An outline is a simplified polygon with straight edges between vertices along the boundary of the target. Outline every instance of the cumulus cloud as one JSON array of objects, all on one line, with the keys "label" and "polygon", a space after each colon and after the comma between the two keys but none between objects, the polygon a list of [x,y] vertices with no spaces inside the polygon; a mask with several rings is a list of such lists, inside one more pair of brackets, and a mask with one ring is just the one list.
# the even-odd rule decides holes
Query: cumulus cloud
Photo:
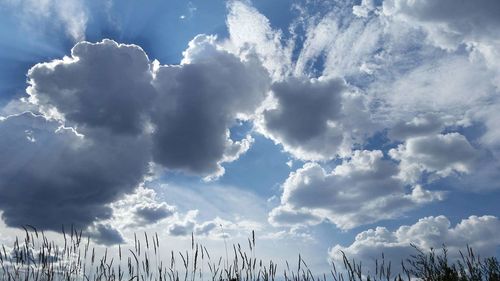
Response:
[{"label": "cumulus cloud", "polygon": [[151,109],[151,104],[156,94],[151,84],[153,77],[148,57],[142,49],[135,45],[118,44],[111,40],[104,40],[98,43],[80,42],[72,48],[70,57],[45,63],[40,63],[31,68],[28,73],[28,81],[30,85],[27,91],[32,102],[38,105],[45,114],[59,116],[65,121],[68,126],[75,126],[81,131],[85,132],[86,127],[95,128],[105,128],[117,133],[139,134],[143,129],[147,112]]},{"label": "cumulus cloud", "polygon": [[153,150],[154,160],[168,168],[179,169],[196,174],[214,175],[221,175],[223,170],[220,164],[237,159],[239,155],[247,150],[251,142],[249,138],[238,141],[234,141],[229,138],[229,128],[235,124],[238,118],[249,118],[264,99],[266,94],[269,81],[267,73],[261,66],[259,62],[252,59],[245,62],[231,54],[216,48],[213,37],[199,36],[192,40],[189,47],[184,54],[184,64],[178,67],[166,66],[160,66],[155,72],[155,86],[161,94],[153,113],[152,120],[155,127],[153,138],[154,145]]},{"label": "cumulus cloud", "polygon": [[365,97],[359,93],[349,93],[344,81],[340,79],[322,79],[290,78],[285,81],[273,84],[272,92],[277,104],[264,111],[259,130],[265,135],[284,146],[285,150],[291,153],[297,158],[307,160],[326,160],[335,158],[337,155],[349,153],[351,144],[362,139],[370,134],[369,123],[369,114],[365,106]]},{"label": "cumulus cloud", "polygon": [[149,159],[148,140],[140,136],[116,136],[104,131],[95,132],[92,138],[86,138],[69,128],[65,128],[59,123],[31,113],[24,113],[10,116],[0,121],[0,132],[2,136],[0,143],[0,157],[2,164],[0,168],[0,207],[3,211],[2,218],[8,226],[16,226],[31,224],[39,228],[60,231],[62,225],[73,225],[77,228],[84,229],[95,221],[109,219],[113,213],[108,204],[118,199],[122,194],[133,191],[142,180],[147,171]]},{"label": "cumulus cloud", "polygon": [[98,244],[109,246],[117,244],[121,244],[125,243],[123,236],[120,231],[113,227],[112,225],[100,223],[97,223],[89,228],[86,232],[86,235],[92,239]]},{"label": "cumulus cloud", "polygon": [[[222,163],[234,161],[249,148],[253,140],[250,136],[237,140],[231,139],[229,128],[235,125],[239,119],[248,120],[266,96],[269,79],[266,71],[256,59],[243,60],[219,48],[213,36],[198,36],[190,43],[181,65],[163,65],[151,61],[139,46],[120,44],[108,39],[97,43],[81,42],[75,45],[69,57],[35,65],[28,73],[28,79],[29,109],[40,113],[11,114],[0,119],[0,132],[4,137],[0,140],[1,168],[0,187],[2,216],[8,226],[31,224],[43,229],[60,230],[61,224],[71,224],[83,229],[99,221],[110,221],[113,208],[110,204],[135,190],[148,174],[151,160],[168,169],[213,178],[223,174]],[[134,195],[130,195],[114,205],[118,211],[126,201],[131,204],[133,222],[123,222],[128,225],[143,225],[153,223],[172,215],[173,207],[156,201],[154,193],[139,188]],[[106,229],[100,227],[95,232],[100,233]],[[12,112],[12,108],[2,112]]]},{"label": "cumulus cloud", "polygon": [[227,233],[223,232],[222,228],[223,226],[225,231],[230,230],[234,224],[228,221],[220,219],[218,217],[212,220],[208,220],[203,222],[198,222],[198,218],[199,210],[189,210],[185,215],[183,219],[179,214],[177,220],[171,222],[167,229],[169,235],[176,236],[188,236],[192,234],[199,236],[215,236],[228,235]]},{"label": "cumulus cloud", "polygon": [[323,219],[313,214],[313,212],[306,208],[299,209],[295,209],[288,205],[282,205],[273,209],[269,214],[269,223],[275,226],[280,226],[301,225],[305,224],[310,225],[314,225],[320,223]]},{"label": "cumulus cloud", "polygon": [[218,48],[214,37],[198,36],[190,42],[181,65],[161,65],[157,62],[151,62],[141,48],[135,45],[118,44],[110,39],[95,43],[83,42],[76,44],[71,53],[71,57],[35,65],[28,73],[30,101],[38,106],[45,115],[61,120],[84,134],[91,134],[94,129],[104,129],[116,134],[151,135],[153,160],[169,169],[200,175],[216,177],[223,174],[221,163],[233,161],[248,149],[252,141],[250,137],[239,140],[231,140],[229,128],[235,124],[238,118],[248,118],[260,104],[266,95],[268,80],[267,73],[254,58],[244,61]]},{"label": "cumulus cloud", "polygon": [[419,180],[423,172],[434,173],[438,176],[445,177],[453,173],[468,173],[472,170],[479,153],[473,148],[465,137],[458,133],[450,133],[419,137],[409,138],[405,143],[389,151],[389,155],[394,159],[400,161],[400,177],[407,182],[415,182]]},{"label": "cumulus cloud", "polygon": [[[342,229],[349,229],[360,225],[397,217],[403,213],[429,202],[443,199],[444,193],[436,191],[428,191],[418,185],[409,189],[403,182],[396,178],[398,174],[398,167],[391,161],[383,159],[383,153],[377,150],[369,151],[355,151],[350,158],[336,167],[332,172],[328,172],[317,163],[307,163],[301,168],[291,173],[283,185],[283,194],[281,200],[281,209],[274,210],[271,214],[270,221],[282,224],[296,224],[300,218],[304,219],[303,223],[314,221],[310,217],[303,214],[305,210],[317,217],[329,220]],[[298,214],[291,216],[289,210],[287,215],[282,211],[290,208],[296,210]]]},{"label": "cumulus cloud", "polygon": [[170,222],[167,228],[168,234],[174,236],[188,236],[192,235],[215,238],[229,237],[236,234],[239,232],[243,232],[247,233],[258,228],[258,225],[252,222],[241,220],[233,222],[217,217],[210,220],[202,221],[198,220],[199,210],[189,210],[182,218],[182,214],[176,214],[175,218]]},{"label": "cumulus cloud", "polygon": [[380,258],[382,252],[387,260],[392,261],[395,265],[409,257],[411,254],[415,254],[415,250],[410,246],[410,242],[422,250],[427,251],[431,248],[438,249],[444,245],[448,248],[451,259],[459,258],[458,250],[462,250],[468,245],[478,254],[482,257],[494,256],[496,253],[496,249],[500,244],[500,239],[497,234],[500,229],[500,220],[494,216],[471,216],[452,226],[450,220],[444,216],[433,216],[420,219],[419,221],[412,225],[404,225],[393,231],[383,227],[378,227],[374,229],[370,229],[359,233],[352,244],[347,246],[335,245],[329,251],[330,257],[335,260],[342,261],[341,251],[345,252],[348,257],[364,261],[373,261]]},{"label": "cumulus cloud", "polygon": [[176,210],[174,206],[171,206],[164,202],[159,202],[156,193],[153,189],[146,188],[142,187],[137,188],[134,193],[126,195],[118,201],[114,202],[111,206],[113,209],[113,221],[121,226],[122,228],[146,226],[157,223],[173,215]]},{"label": "cumulus cloud", "polygon": [[[277,107],[264,111],[264,126],[269,135],[278,142],[284,144],[285,148],[290,151],[297,151],[293,154],[300,155],[304,154],[302,158],[334,157],[338,147],[342,141],[342,128],[335,124],[335,120],[340,118],[341,102],[341,95],[345,88],[344,84],[342,80],[333,80],[327,81],[290,79],[289,81],[278,83],[273,85],[272,90],[277,102]],[[307,155],[309,151],[311,155]]]}]

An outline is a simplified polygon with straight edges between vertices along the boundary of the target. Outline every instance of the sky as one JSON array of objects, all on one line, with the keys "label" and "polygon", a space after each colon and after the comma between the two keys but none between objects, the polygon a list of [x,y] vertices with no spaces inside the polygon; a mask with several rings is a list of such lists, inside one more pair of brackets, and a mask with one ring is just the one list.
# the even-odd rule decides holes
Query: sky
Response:
[{"label": "sky", "polygon": [[314,269],[325,270],[331,260],[340,260],[340,250],[357,260],[372,261],[384,252],[389,259],[399,260],[412,252],[411,243],[425,250],[445,244],[455,255],[468,244],[483,256],[500,256],[500,126],[500,3],[496,0],[373,0],[351,1],[317,0],[270,1],[262,0],[164,1],[0,0],[0,243],[12,243],[23,225],[31,225],[59,236],[63,224],[81,229],[97,244],[105,246],[130,245],[135,232],[157,232],[172,248],[188,247],[192,234],[222,255],[224,242],[239,243],[255,232],[261,257],[279,260],[295,260],[300,252]]}]

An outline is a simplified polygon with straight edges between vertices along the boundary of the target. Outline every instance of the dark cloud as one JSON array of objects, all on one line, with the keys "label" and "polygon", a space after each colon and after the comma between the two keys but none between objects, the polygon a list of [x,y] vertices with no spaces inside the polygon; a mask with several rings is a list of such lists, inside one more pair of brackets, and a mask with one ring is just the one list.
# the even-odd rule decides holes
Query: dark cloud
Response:
[{"label": "dark cloud", "polygon": [[[150,61],[142,49],[134,45],[123,45],[107,39],[97,43],[81,42],[75,45],[69,57],[35,65],[28,73],[30,110],[41,111],[40,116],[29,113],[0,118],[0,194],[0,207],[4,221],[10,226],[33,224],[41,229],[60,230],[63,224],[72,224],[78,228],[90,227],[96,222],[111,219],[113,210],[110,204],[135,190],[147,174],[152,160],[170,169],[203,176],[219,176],[224,172],[221,163],[233,161],[249,148],[252,139],[248,137],[237,141],[230,140],[229,129],[240,118],[249,118],[265,97],[269,81],[267,72],[256,59],[249,58],[244,61],[218,48],[213,37],[199,35],[189,45],[181,65],[163,65]],[[133,216],[136,224],[144,225],[156,222],[173,214],[173,207],[155,201],[154,197],[135,205]],[[116,236],[112,230],[100,228],[111,236]]]},{"label": "dark cloud", "polygon": [[165,204],[157,204],[159,205],[145,206],[141,206],[136,209],[135,214],[145,222],[145,224],[149,224],[154,223],[160,220],[168,217],[172,215],[173,211]]},{"label": "dark cloud", "polygon": [[77,135],[73,130],[64,128],[58,123],[30,113],[26,113],[16,116],[11,116],[0,122],[0,162],[0,208],[3,212],[2,217],[6,224],[10,226],[33,225],[39,228],[60,231],[63,224],[68,225],[72,224],[78,228],[85,228],[94,221],[111,218],[112,211],[108,204],[118,199],[122,194],[133,191],[140,182],[147,171],[149,158],[148,141],[141,137],[131,136],[115,136],[106,132],[94,132],[93,138],[88,138]]},{"label": "dark cloud", "polygon": [[198,36],[191,42],[183,60],[190,62],[177,67],[167,66],[161,66],[156,73],[155,85],[161,95],[153,116],[153,122],[155,126],[154,141],[154,160],[170,169],[180,169],[196,174],[209,174],[220,173],[221,168],[220,163],[227,159],[232,159],[247,148],[245,142],[234,142],[228,137],[229,127],[234,125],[238,116],[252,114],[265,97],[267,87],[269,82],[267,73],[256,61],[252,60],[242,63],[239,58],[224,51],[219,51],[213,43],[213,38],[204,36]]},{"label": "dark cloud", "polygon": [[273,85],[272,90],[275,97],[278,101],[278,108],[268,111],[264,114],[266,123],[268,129],[276,132],[285,139],[294,144],[300,144],[325,133],[328,129],[327,121],[332,121],[338,118],[341,107],[341,92],[345,89],[343,81],[339,80],[332,80],[325,82],[294,79],[291,79],[285,82],[280,82]]},{"label": "dark cloud", "polygon": [[151,85],[152,73],[150,69],[150,61],[142,49],[137,46],[118,44],[111,40],[104,40],[99,43],[80,42],[71,49],[71,58],[38,64],[31,68],[28,74],[30,86],[28,92],[33,100],[45,111],[56,110],[63,115],[67,125],[76,125],[81,131],[88,127],[106,128],[116,133],[140,133],[146,120],[146,114],[156,93]]},{"label": "dark cloud", "polygon": [[343,93],[347,88],[341,79],[312,79],[290,78],[286,81],[275,83],[272,87],[273,94],[277,102],[276,108],[266,109],[263,115],[263,125],[264,133],[279,143],[283,144],[286,150],[291,152],[296,156],[303,159],[333,158],[344,138],[342,130],[342,113]]},{"label": "dark cloud", "polygon": [[109,225],[103,224],[97,224],[97,225],[93,227],[91,231],[88,233],[89,237],[93,239],[96,243],[108,246],[118,244],[123,244],[125,241],[121,233],[115,228]]}]

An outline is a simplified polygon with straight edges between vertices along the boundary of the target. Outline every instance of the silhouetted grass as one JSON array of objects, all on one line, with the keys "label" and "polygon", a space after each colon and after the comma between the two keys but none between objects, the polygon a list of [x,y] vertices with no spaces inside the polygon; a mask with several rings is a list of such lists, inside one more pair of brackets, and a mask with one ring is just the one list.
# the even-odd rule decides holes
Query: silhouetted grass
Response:
[{"label": "silhouetted grass", "polygon": [[191,237],[191,248],[184,252],[170,252],[167,259],[163,260],[160,255],[160,241],[157,234],[151,235],[145,234],[140,239],[135,234],[133,247],[124,251],[121,246],[112,248],[115,252],[111,255],[107,248],[99,257],[89,238],[82,238],[82,233],[72,229],[70,234],[63,233],[64,243],[60,246],[32,227],[25,227],[26,235],[21,242],[17,237],[12,247],[2,246],[0,250],[0,280],[15,281],[127,281],[194,281],[198,280],[219,281],[272,281],[276,280],[293,281],[380,281],[421,280],[444,281],[450,280],[467,281],[500,281],[500,262],[493,257],[483,259],[477,256],[470,247],[466,247],[459,260],[450,263],[446,247],[438,252],[432,249],[426,252],[414,246],[416,253],[401,263],[401,269],[394,275],[391,263],[383,258],[375,263],[375,274],[367,275],[359,262],[350,259],[343,253],[343,262],[339,265],[332,262],[330,274],[314,275],[300,255],[294,268],[287,262],[279,268],[273,261],[265,262],[255,257],[255,233],[248,240],[248,246],[246,250],[239,244],[234,244],[229,251],[225,240],[226,259],[211,257],[206,247],[196,242],[194,236]]}]

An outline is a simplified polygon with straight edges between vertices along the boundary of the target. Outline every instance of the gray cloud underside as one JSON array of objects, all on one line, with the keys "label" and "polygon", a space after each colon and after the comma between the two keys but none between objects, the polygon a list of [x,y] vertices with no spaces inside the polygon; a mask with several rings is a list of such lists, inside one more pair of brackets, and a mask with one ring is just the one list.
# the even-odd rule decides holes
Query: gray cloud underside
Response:
[{"label": "gray cloud underside", "polygon": [[[43,229],[60,230],[62,224],[72,224],[79,228],[91,227],[96,239],[108,243],[120,234],[109,226],[92,224],[112,218],[113,211],[110,204],[136,189],[148,173],[151,160],[165,168],[203,176],[219,176],[224,172],[221,163],[233,161],[250,146],[251,138],[235,141],[230,139],[229,128],[236,124],[237,118],[248,118],[264,98],[269,80],[266,72],[257,61],[250,59],[245,61],[217,48],[213,37],[198,36],[191,42],[181,65],[166,66],[150,61],[142,49],[134,45],[122,45],[108,39],[98,43],[80,42],[72,49],[71,57],[35,65],[28,73],[29,89],[29,100],[42,115],[27,113],[0,118],[0,150],[2,164],[0,168],[0,208],[7,226],[31,224]],[[154,223],[172,214],[172,207],[149,200],[135,209],[136,224]]]}]

